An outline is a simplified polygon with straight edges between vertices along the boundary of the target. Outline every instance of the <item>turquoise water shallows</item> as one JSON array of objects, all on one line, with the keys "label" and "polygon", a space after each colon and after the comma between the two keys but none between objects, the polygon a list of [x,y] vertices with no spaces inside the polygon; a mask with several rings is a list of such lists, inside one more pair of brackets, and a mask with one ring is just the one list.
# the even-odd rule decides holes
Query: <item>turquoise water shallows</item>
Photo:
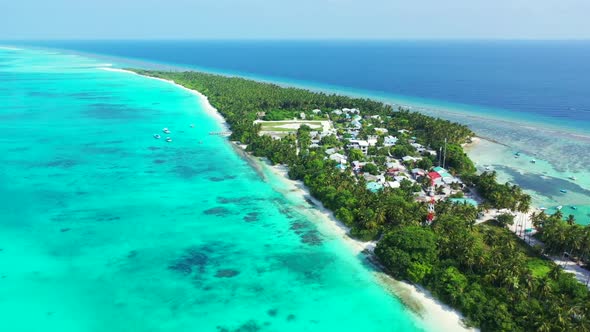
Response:
[{"label": "turquoise water shallows", "polygon": [[[0,51],[0,150],[2,161],[0,172],[0,320],[3,331],[220,331],[420,331],[421,323],[377,283],[373,271],[362,263],[338,237],[320,229],[293,203],[275,191],[219,137],[206,134],[221,127],[206,113],[195,95],[167,83],[130,74],[101,70],[98,61],[78,56],[48,52],[4,49]],[[151,137],[156,133],[173,138],[171,143]],[[171,130],[170,136],[160,132],[164,126]]]},{"label": "turquoise water shallows", "polygon": [[[555,169],[554,164],[540,158],[535,154],[528,154],[511,146],[494,143],[487,140],[483,140],[477,144],[466,149],[480,170],[490,169],[496,171],[500,182],[509,182],[519,184],[532,196],[534,205],[538,207],[546,207],[549,214],[555,211],[555,207],[560,206],[564,207],[562,211],[565,218],[570,214],[574,215],[576,222],[583,225],[590,225],[590,169],[586,167],[583,171],[574,172]],[[572,143],[567,151],[546,146],[539,148],[555,149],[556,153],[576,155],[583,152],[574,148]],[[530,143],[527,151],[534,151],[533,139],[527,137]]]}]

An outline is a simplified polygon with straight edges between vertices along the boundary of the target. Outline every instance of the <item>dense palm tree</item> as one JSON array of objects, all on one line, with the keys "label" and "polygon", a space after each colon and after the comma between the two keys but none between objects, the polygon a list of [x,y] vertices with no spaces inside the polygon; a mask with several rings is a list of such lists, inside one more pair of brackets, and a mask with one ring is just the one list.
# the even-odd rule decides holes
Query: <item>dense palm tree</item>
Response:
[{"label": "dense palm tree", "polygon": [[567,224],[571,226],[575,224],[575,219],[574,215],[570,214],[569,216],[568,214],[567,221],[566,219]]},{"label": "dense palm tree", "polygon": [[561,267],[558,265],[554,265],[550,271],[549,270],[548,276],[553,280],[557,280],[561,274],[562,272]]},{"label": "dense palm tree", "polygon": [[547,277],[543,277],[538,284],[537,289],[538,293],[542,296],[544,297],[550,294],[552,290],[551,283],[551,282]]}]

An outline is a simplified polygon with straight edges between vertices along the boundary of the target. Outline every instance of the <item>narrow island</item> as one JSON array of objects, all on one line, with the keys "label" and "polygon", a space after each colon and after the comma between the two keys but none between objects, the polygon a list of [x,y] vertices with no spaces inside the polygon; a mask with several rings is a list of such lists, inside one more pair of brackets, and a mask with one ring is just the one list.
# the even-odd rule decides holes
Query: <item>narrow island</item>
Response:
[{"label": "narrow island", "polygon": [[[290,179],[302,181],[313,197],[319,201],[350,229],[349,236],[364,241],[376,241],[373,258],[390,276],[424,287],[438,299],[461,312],[469,325],[485,331],[590,331],[590,301],[588,288],[545,255],[566,252],[580,262],[586,262],[590,248],[590,230],[563,220],[562,214],[547,215],[543,212],[534,212],[531,217],[536,233],[535,237],[518,236],[506,227],[514,224],[514,213],[531,214],[531,198],[517,186],[497,183],[494,171],[479,173],[462,148],[476,135],[468,127],[370,100],[315,92],[244,79],[196,72],[175,72],[131,70],[141,75],[168,80],[205,95],[226,120],[231,130],[230,138],[254,156],[266,158],[270,163],[286,165]],[[546,245],[530,246],[532,240],[543,241]],[[502,213],[488,214],[491,209]],[[528,228],[520,233],[531,233]]]}]

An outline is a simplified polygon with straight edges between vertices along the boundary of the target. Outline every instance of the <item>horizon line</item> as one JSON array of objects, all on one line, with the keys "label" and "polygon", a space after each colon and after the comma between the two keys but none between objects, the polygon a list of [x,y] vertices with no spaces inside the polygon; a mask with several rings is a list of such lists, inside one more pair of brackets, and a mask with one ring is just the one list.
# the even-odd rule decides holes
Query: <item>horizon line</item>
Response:
[{"label": "horizon line", "polygon": [[443,42],[466,41],[518,41],[522,42],[531,41],[544,41],[549,42],[556,41],[590,41],[590,37],[578,38],[483,38],[466,38],[462,37],[434,38],[419,37],[415,38],[351,38],[327,37],[325,38],[59,38],[35,39],[31,38],[15,39],[4,39],[0,38],[0,42],[81,42],[104,41],[120,42],[129,41],[162,41],[160,42],[172,41],[225,42],[252,42],[257,41],[280,42],[315,41],[320,42],[341,41],[364,42],[380,42],[421,41]]}]

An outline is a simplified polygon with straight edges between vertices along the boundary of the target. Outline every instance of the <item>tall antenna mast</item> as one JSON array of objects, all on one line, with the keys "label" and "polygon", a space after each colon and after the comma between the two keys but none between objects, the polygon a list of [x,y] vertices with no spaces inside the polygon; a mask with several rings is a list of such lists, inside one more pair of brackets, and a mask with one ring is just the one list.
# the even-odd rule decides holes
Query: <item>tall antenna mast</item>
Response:
[{"label": "tall antenna mast", "polygon": [[446,160],[447,144],[447,138],[445,138],[444,149],[443,159],[443,163],[442,167],[445,168]]}]

